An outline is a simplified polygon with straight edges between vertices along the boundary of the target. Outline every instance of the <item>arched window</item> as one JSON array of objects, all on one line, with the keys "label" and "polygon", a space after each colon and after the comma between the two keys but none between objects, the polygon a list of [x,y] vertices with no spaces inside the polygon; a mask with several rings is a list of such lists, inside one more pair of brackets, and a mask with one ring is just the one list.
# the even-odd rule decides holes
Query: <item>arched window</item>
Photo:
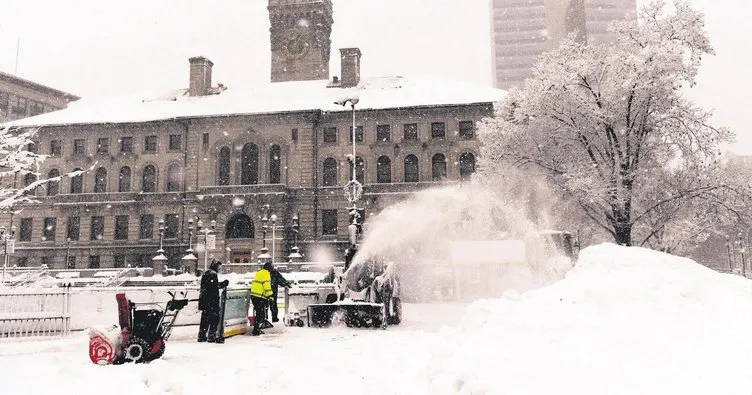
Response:
[{"label": "arched window", "polygon": [[404,162],[404,182],[419,182],[419,169],[418,158],[412,154],[405,157]]},{"label": "arched window", "polygon": [[103,193],[107,192],[107,171],[103,166],[97,169],[95,176],[94,193]]},{"label": "arched window", "polygon": [[142,192],[156,192],[156,168],[152,165],[148,165],[143,169],[142,178]]},{"label": "arched window", "polygon": [[[82,193],[83,191],[83,173],[82,173],[75,176],[71,177],[70,192],[72,194]],[[73,170],[76,172],[82,171],[82,169],[78,168],[77,168]]]},{"label": "arched window", "polygon": [[[356,164],[355,168],[356,174],[356,180],[360,182],[361,184],[365,184],[364,180],[365,168],[363,159],[360,157],[356,157]],[[352,179],[352,166],[349,162],[348,164],[349,170],[349,177],[348,181]]]},{"label": "arched window", "polygon": [[125,166],[120,169],[118,187],[118,192],[131,192],[131,167]]},{"label": "arched window", "polygon": [[[24,186],[25,188],[29,186],[33,183],[37,181],[37,177],[35,174],[31,173],[27,173],[24,178]],[[26,192],[27,194],[36,195],[36,188],[35,188]]]},{"label": "arched window", "polygon": [[469,178],[471,174],[475,172],[475,159],[473,153],[466,152],[460,155],[459,163],[460,169],[460,178],[465,179]]},{"label": "arched window", "polygon": [[335,186],[338,184],[337,175],[338,166],[337,161],[333,158],[327,158],[323,163],[323,172],[322,182],[323,186]]},{"label": "arched window", "polygon": [[445,179],[447,175],[447,168],[446,159],[443,154],[437,153],[432,158],[432,181],[440,181]]},{"label": "arched window", "polygon": [[47,178],[52,181],[47,182],[47,196],[56,196],[59,192],[59,187],[60,183],[59,180],[55,180],[60,176],[59,170],[53,169],[48,173]]},{"label": "arched window", "polygon": [[181,166],[178,164],[172,164],[167,168],[166,177],[166,192],[177,192],[181,191],[182,187],[182,181],[183,175]]},{"label": "arched window", "polygon": [[241,185],[247,185],[258,184],[259,180],[259,151],[258,146],[252,143],[248,143],[243,146],[241,157]]},{"label": "arched window", "polygon": [[270,150],[269,169],[269,184],[279,184],[281,181],[281,149],[279,145],[272,145]]},{"label": "arched window", "polygon": [[217,183],[221,186],[230,184],[230,147],[224,147],[220,149],[218,160],[218,178]]},{"label": "arched window", "polygon": [[385,156],[380,156],[377,161],[377,183],[391,183],[391,161],[389,157]]}]

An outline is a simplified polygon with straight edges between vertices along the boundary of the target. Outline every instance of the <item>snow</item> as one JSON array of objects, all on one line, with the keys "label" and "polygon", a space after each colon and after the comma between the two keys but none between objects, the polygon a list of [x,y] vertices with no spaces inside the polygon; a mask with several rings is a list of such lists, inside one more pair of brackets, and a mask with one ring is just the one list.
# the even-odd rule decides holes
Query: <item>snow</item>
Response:
[{"label": "snow", "polygon": [[79,124],[144,122],[185,118],[309,111],[324,111],[328,112],[351,111],[351,107],[338,105],[333,102],[344,96],[360,98],[355,110],[489,103],[500,101],[505,95],[505,91],[456,81],[444,80],[429,76],[409,77],[395,76],[363,80],[359,86],[354,88],[327,88],[327,80],[283,82],[248,87],[228,88],[218,94],[194,97],[188,96],[185,89],[154,95],[148,98],[129,96],[96,101],[83,99],[73,103],[66,109],[10,122],[7,126],[45,126]]},{"label": "snow", "polygon": [[715,272],[691,260],[641,248],[601,244],[584,249],[574,267],[562,279],[548,286],[519,294],[511,290],[497,299],[480,300],[468,305],[451,303],[405,304],[403,324],[384,330],[375,329],[274,327],[261,337],[239,336],[228,339],[224,345],[195,343],[195,327],[177,327],[163,358],[146,365],[94,366],[88,359],[88,335],[80,332],[68,338],[44,341],[0,341],[1,393],[112,394],[203,394],[207,393],[324,394],[734,394],[748,393],[752,352],[752,283],[745,278]]}]

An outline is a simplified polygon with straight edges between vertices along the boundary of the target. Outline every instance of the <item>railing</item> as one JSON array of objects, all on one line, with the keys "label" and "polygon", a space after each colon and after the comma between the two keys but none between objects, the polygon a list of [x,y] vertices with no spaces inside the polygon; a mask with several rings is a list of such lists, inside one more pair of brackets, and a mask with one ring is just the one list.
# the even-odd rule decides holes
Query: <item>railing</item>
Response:
[{"label": "railing", "polygon": [[0,291],[0,338],[40,336],[65,336],[71,331],[71,291],[70,286],[49,291],[22,291],[6,290]]}]

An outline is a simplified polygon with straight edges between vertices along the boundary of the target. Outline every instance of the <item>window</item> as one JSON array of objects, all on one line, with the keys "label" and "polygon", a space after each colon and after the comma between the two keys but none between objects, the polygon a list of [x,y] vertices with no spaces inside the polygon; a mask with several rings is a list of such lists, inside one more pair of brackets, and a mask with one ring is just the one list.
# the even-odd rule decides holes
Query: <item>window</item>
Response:
[{"label": "window", "polygon": [[49,217],[45,217],[44,220],[43,237],[43,241],[55,241],[56,225],[56,218]]},{"label": "window", "polygon": [[30,101],[30,115],[32,116],[42,114],[44,111],[44,107],[42,104],[35,101]]},{"label": "window", "polygon": [[404,182],[419,182],[419,169],[418,158],[412,154],[405,157],[404,162]]},{"label": "window", "polygon": [[272,145],[270,149],[269,168],[269,184],[277,184],[281,183],[281,149],[279,145]]},{"label": "window", "polygon": [[12,112],[16,115],[21,115],[25,116],[27,111],[27,99],[22,97],[17,97],[16,105],[12,110]]},{"label": "window", "polygon": [[50,154],[53,155],[61,155],[62,151],[62,141],[60,140],[51,140],[50,143]]},{"label": "window", "polygon": [[293,128],[291,131],[291,138],[293,142],[297,142],[298,140],[298,130],[297,128]]},{"label": "window", "polygon": [[74,139],[73,143],[74,147],[73,152],[76,155],[84,155],[85,153],[85,140],[83,139]]},{"label": "window", "polygon": [[140,216],[140,220],[139,239],[153,239],[154,216],[150,214],[144,214]]},{"label": "window", "polygon": [[322,186],[335,186],[338,184],[337,175],[338,166],[337,161],[333,158],[328,158],[323,161],[322,182]]},{"label": "window", "polygon": [[[37,181],[37,177],[35,174],[31,173],[27,173],[24,177],[24,188],[27,188]],[[32,189],[27,190],[26,189],[25,194],[32,195],[36,195],[36,188],[32,188]]]},{"label": "window", "polygon": [[103,166],[97,169],[95,176],[94,193],[103,193],[107,192],[107,171]]},{"label": "window", "polygon": [[182,136],[179,134],[173,134],[169,135],[169,150],[173,150],[173,151],[182,149]]},{"label": "window", "polygon": [[146,136],[144,142],[144,150],[145,152],[156,153],[157,151],[157,136]]},{"label": "window", "polygon": [[121,137],[120,142],[120,152],[123,153],[132,153],[133,151],[133,137],[127,136],[129,137]]},{"label": "window", "polygon": [[385,156],[380,156],[377,161],[377,183],[391,183],[391,161],[389,157]]},{"label": "window", "polygon": [[459,124],[459,137],[462,138],[466,139],[470,139],[474,138],[474,125],[473,121],[460,121]]},{"label": "window", "polygon": [[118,192],[131,192],[131,170],[129,166],[125,166],[120,169],[118,183]]},{"label": "window", "polygon": [[218,185],[222,186],[230,184],[230,147],[222,147],[219,152],[218,165]]},{"label": "window", "polygon": [[100,268],[100,256],[89,256],[89,268],[91,269],[95,269]]},{"label": "window", "polygon": [[[356,162],[355,169],[356,173],[355,177],[357,181],[363,184],[365,183],[364,178],[365,171],[364,162],[362,158],[360,157],[356,157]],[[351,163],[349,166],[349,179],[350,181],[353,177],[352,172],[353,169]]]},{"label": "window", "polygon": [[28,265],[28,257],[24,256],[20,256],[22,257],[18,257],[17,264],[15,264],[19,267],[27,267]]},{"label": "window", "polygon": [[432,159],[432,181],[440,181],[446,178],[447,172],[446,157],[442,154],[435,154]]},{"label": "window", "polygon": [[116,268],[123,268],[127,267],[127,264],[126,255],[114,255],[113,258],[113,267]]},{"label": "window", "polygon": [[22,218],[20,222],[20,226],[19,241],[31,241],[32,238],[33,220],[32,218]]},{"label": "window", "polygon": [[326,127],[324,131],[324,135],[323,139],[324,143],[336,143],[337,141],[337,128],[335,127]]},{"label": "window", "polygon": [[164,239],[174,239],[178,237],[179,225],[179,216],[176,214],[166,214],[165,217],[165,222]]},{"label": "window", "polygon": [[182,179],[183,175],[181,166],[178,164],[172,164],[167,168],[166,181],[166,192],[177,192],[181,191],[182,187]]},{"label": "window", "polygon": [[243,146],[241,160],[241,185],[249,185],[258,184],[259,164],[259,151],[258,146],[252,143],[248,143]]},{"label": "window", "polygon": [[8,112],[9,98],[9,94],[5,92],[0,92],[0,111]]},{"label": "window", "polygon": [[109,138],[98,138],[97,145],[97,153],[102,154],[108,153],[109,151]]},{"label": "window", "polygon": [[154,165],[149,165],[144,168],[142,176],[142,192],[156,192],[156,169]]},{"label": "window", "polygon": [[209,147],[209,133],[203,133],[202,138],[202,147],[204,151],[207,151]]},{"label": "window", "polygon": [[[83,191],[83,175],[82,173],[72,177],[71,178],[70,192],[71,194],[82,193]],[[74,168],[74,172],[81,172],[83,171],[79,168],[75,169]]]},{"label": "window", "polygon": [[338,230],[338,226],[337,209],[328,209],[326,210],[322,210],[322,235],[336,235]]},{"label": "window", "polygon": [[[363,126],[356,126],[355,133],[355,142],[357,143],[361,143],[364,141],[364,137]],[[349,136],[349,140],[352,144],[353,140],[353,130],[351,125],[350,130]]]},{"label": "window", "polygon": [[69,269],[75,269],[76,267],[76,256],[72,256],[68,255],[68,261],[66,264],[66,268]]},{"label": "window", "polygon": [[91,216],[91,227],[90,240],[102,240],[104,233],[104,216]]},{"label": "window", "polygon": [[56,178],[60,176],[59,170],[53,168],[48,174],[48,178],[47,189],[47,196],[56,196],[59,192],[59,188],[60,182]]},{"label": "window", "polygon": [[413,123],[409,124],[404,124],[404,132],[403,139],[406,140],[418,140],[418,129],[417,124]]},{"label": "window", "polygon": [[431,138],[434,139],[441,139],[445,138],[445,123],[443,122],[435,122],[431,124]]},{"label": "window", "polygon": [[114,240],[128,240],[129,219],[129,215],[117,215],[115,218],[115,229]]},{"label": "window", "polygon": [[475,172],[475,159],[473,154],[466,152],[461,155],[459,160],[460,172],[460,178],[465,179],[469,178],[471,174]]},{"label": "window", "polygon": [[391,130],[390,125],[377,125],[377,142],[387,142],[391,140]]},{"label": "window", "polygon": [[80,238],[80,216],[68,217],[67,230],[67,239],[74,241],[78,241]]}]

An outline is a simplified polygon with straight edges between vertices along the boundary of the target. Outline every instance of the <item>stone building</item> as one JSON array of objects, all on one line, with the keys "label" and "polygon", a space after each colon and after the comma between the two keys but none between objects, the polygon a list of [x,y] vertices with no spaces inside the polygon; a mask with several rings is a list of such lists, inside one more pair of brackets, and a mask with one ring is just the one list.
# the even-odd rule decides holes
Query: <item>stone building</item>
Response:
[{"label": "stone building", "polygon": [[66,108],[68,103],[80,99],[77,96],[6,73],[0,72],[0,123],[28,117]]},{"label": "stone building", "polygon": [[[206,232],[195,232],[196,223],[216,221],[216,249],[207,252],[241,272],[255,262],[263,245],[275,254],[275,262],[285,261],[296,244],[307,261],[340,261],[347,244],[348,210],[343,188],[352,175],[347,156],[355,148],[356,178],[364,185],[360,208],[365,218],[418,189],[460,180],[473,172],[479,149],[475,124],[492,113],[492,104],[504,96],[504,91],[458,83],[396,76],[360,80],[360,49],[341,48],[341,75],[329,78],[330,33],[333,22],[331,0],[310,1],[270,0],[271,38],[271,84],[248,87],[212,85],[212,61],[203,57],[189,58],[188,87],[139,101],[117,100],[83,105],[14,122],[15,127],[41,127],[36,138],[39,153],[50,155],[40,170],[41,176],[50,178],[80,170],[85,173],[47,184],[36,191],[37,203],[24,205],[22,212],[2,221],[17,226],[15,265],[81,268],[151,266],[162,242],[171,267],[180,268],[189,246],[197,251],[200,269],[207,256],[202,247]],[[273,231],[269,220],[265,238],[263,218],[273,215],[277,218]],[[299,218],[299,232],[293,231],[293,220]]]}]

